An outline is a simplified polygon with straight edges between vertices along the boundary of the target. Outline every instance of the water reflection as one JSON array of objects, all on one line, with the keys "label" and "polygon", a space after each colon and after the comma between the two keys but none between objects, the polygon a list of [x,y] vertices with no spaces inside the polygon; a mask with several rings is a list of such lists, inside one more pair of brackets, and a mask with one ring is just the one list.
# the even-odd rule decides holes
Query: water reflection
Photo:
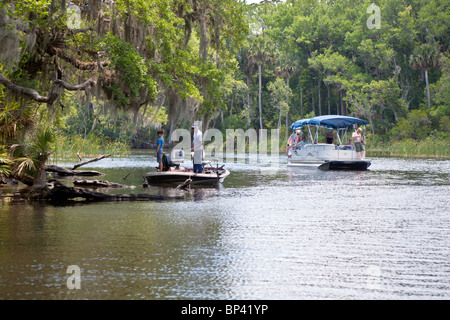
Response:
[{"label": "water reflection", "polygon": [[[7,299],[300,299],[421,298],[444,299],[450,297],[449,254],[450,226],[448,216],[449,161],[376,159],[367,172],[328,172],[310,168],[292,168],[281,165],[275,170],[262,174],[258,165],[247,163],[226,163],[231,174],[219,187],[184,190],[151,186],[142,188],[142,177],[153,164],[139,154],[124,160],[113,159],[101,168],[106,180],[122,184],[127,173],[126,183],[135,187],[111,192],[184,196],[182,201],[97,203],[80,206],[59,206],[0,202],[0,298]],[[68,265],[79,265],[82,277],[81,290],[68,290],[65,285]]]}]

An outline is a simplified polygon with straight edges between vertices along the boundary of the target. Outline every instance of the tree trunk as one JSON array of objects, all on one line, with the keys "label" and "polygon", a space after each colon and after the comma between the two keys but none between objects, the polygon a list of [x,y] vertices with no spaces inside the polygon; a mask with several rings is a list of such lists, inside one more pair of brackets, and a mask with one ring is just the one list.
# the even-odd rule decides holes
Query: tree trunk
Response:
[{"label": "tree trunk", "polygon": [[258,99],[260,118],[260,129],[263,129],[262,114],[261,96],[262,84],[261,74],[262,72],[262,65],[260,64],[258,64],[258,72],[259,86]]},{"label": "tree trunk", "polygon": [[327,91],[328,105],[328,113],[330,116],[331,112],[331,106],[330,102],[331,104],[330,97],[330,86],[328,83],[327,87]]},{"label": "tree trunk", "polygon": [[311,98],[312,106],[312,110],[314,113],[314,115],[316,115],[315,106],[314,88],[314,81],[312,75],[310,79],[311,81]]},{"label": "tree trunk", "polygon": [[302,119],[303,117],[303,92],[301,82],[301,77],[299,77],[299,81],[300,93],[300,113]]},{"label": "tree trunk", "polygon": [[322,114],[321,105],[321,80],[319,76],[318,78],[318,102],[319,116],[323,115]]},{"label": "tree trunk", "polygon": [[209,44],[208,36],[208,32],[206,10],[205,8],[200,8],[202,9],[199,9],[200,14],[199,19],[200,41],[199,50],[199,54],[205,62],[207,60],[208,46]]},{"label": "tree trunk", "polygon": [[46,171],[52,172],[60,176],[99,176],[103,174],[97,171],[82,171],[72,170],[60,167],[53,165],[46,165]]},{"label": "tree trunk", "polygon": [[369,115],[368,118],[371,129],[373,135],[375,135],[373,123],[372,117]]},{"label": "tree trunk", "polygon": [[289,139],[288,138],[288,133],[289,123],[288,125],[289,119],[289,86],[290,88],[289,75],[287,78],[287,87],[286,100],[287,108],[288,108],[286,112],[285,127],[285,140]]},{"label": "tree trunk", "polygon": [[202,133],[205,133],[207,130],[209,126],[210,117],[206,112],[202,117],[201,129]]},{"label": "tree trunk", "polygon": [[247,124],[248,126],[251,122],[251,108],[250,91],[250,76],[247,75],[247,101],[248,115]]},{"label": "tree trunk", "polygon": [[247,75],[246,79],[247,77],[247,105],[249,106],[251,105],[250,98],[250,77]]},{"label": "tree trunk", "polygon": [[427,98],[428,108],[431,109],[431,105],[430,92],[429,86],[428,73],[427,69],[425,69],[425,77],[427,93]]},{"label": "tree trunk", "polygon": [[280,105],[280,109],[278,123],[277,127],[279,131],[281,127],[281,118],[282,112],[282,108]]},{"label": "tree trunk", "polygon": [[28,199],[33,200],[38,200],[45,199],[48,195],[50,191],[47,185],[46,172],[46,162],[48,158],[49,154],[47,153],[41,153],[38,157],[38,163],[36,172],[34,177],[32,186],[30,191],[28,194]]},{"label": "tree trunk", "polygon": [[344,116],[348,116],[347,104],[343,99],[343,114]]},{"label": "tree trunk", "polygon": [[47,188],[46,169],[46,163],[48,156],[47,154],[40,154],[38,158],[39,164],[38,162],[37,169],[34,179],[32,190],[40,190],[45,189]]}]

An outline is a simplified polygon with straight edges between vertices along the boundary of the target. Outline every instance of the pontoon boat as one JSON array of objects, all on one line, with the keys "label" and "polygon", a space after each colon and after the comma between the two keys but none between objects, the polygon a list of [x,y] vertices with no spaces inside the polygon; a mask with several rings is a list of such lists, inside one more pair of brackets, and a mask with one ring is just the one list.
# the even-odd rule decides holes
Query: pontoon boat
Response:
[{"label": "pontoon boat", "polygon": [[[291,125],[293,132],[288,141],[287,153],[288,155],[288,166],[321,166],[321,169],[328,170],[366,170],[371,162],[364,159],[360,159],[354,147],[350,141],[351,137],[347,137],[349,128],[355,128],[358,126],[364,126],[368,123],[364,120],[352,117],[335,115],[328,115],[299,120]],[[319,143],[319,128],[323,128],[336,131],[336,143]]]}]

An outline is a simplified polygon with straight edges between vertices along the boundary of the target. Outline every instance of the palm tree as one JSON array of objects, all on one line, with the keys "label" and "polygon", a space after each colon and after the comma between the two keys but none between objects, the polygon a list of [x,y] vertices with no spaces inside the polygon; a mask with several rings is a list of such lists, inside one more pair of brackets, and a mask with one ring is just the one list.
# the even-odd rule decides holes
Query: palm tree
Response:
[{"label": "palm tree", "polygon": [[[242,48],[238,57],[242,70],[246,78],[247,92],[247,104],[246,108],[251,109],[250,88],[251,82],[251,78],[255,70],[255,64],[252,62],[250,48],[246,46]],[[247,124],[249,125],[251,120],[249,115],[248,119],[248,123]]]},{"label": "palm tree", "polygon": [[12,168],[11,174],[18,179],[18,180],[32,185],[31,194],[39,197],[48,191],[46,175],[46,163],[51,153],[51,144],[54,140],[54,136],[50,129],[41,129],[36,134],[32,143],[27,143],[11,146]]},{"label": "palm tree", "polygon": [[292,57],[286,55],[282,55],[279,60],[279,66],[275,69],[276,74],[281,76],[285,79],[286,83],[286,101],[287,111],[285,115],[285,129],[286,141],[288,137],[289,119],[289,103],[290,81],[290,76],[297,73],[297,68]]},{"label": "palm tree", "polygon": [[0,184],[3,183],[4,183],[3,178],[4,177],[9,176],[11,172],[11,168],[10,167],[11,161],[7,155],[7,152],[2,148],[0,148]]},{"label": "palm tree", "polygon": [[430,44],[423,44],[415,49],[410,57],[410,64],[414,69],[423,70],[425,74],[425,79],[427,91],[427,96],[428,108],[431,109],[431,103],[429,86],[428,73],[428,68],[439,68],[442,66],[441,55],[438,49],[434,46]]},{"label": "palm tree", "polygon": [[13,141],[17,141],[24,133],[34,125],[35,121],[34,116],[30,108],[23,108],[21,104],[11,99],[4,99],[4,103],[0,107],[0,144],[7,145]]},{"label": "palm tree", "polygon": [[259,36],[253,40],[251,47],[250,59],[253,63],[257,65],[258,69],[259,88],[258,95],[258,100],[260,119],[260,129],[263,129],[262,114],[261,96],[262,88],[262,65],[269,65],[273,63],[275,59],[274,47],[265,37]]}]

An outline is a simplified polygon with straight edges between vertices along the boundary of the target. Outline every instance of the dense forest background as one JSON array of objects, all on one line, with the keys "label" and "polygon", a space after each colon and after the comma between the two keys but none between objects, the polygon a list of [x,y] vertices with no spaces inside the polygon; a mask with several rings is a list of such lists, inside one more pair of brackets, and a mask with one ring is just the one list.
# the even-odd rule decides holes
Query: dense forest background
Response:
[{"label": "dense forest background", "polygon": [[215,127],[221,130],[237,128],[279,128],[284,145],[291,122],[314,115],[337,114],[360,117],[370,122],[366,134],[372,148],[396,147],[414,154],[449,156],[450,136],[449,2],[445,0],[333,0],[329,1],[309,0],[265,1],[253,5],[239,0],[52,0],[32,0],[16,1],[0,0],[0,165],[5,173],[13,162],[17,171],[25,168],[26,161],[18,162],[19,155],[9,151],[23,144],[22,156],[41,155],[58,157],[70,154],[98,155],[103,152],[124,153],[130,148],[152,147],[158,128],[165,128],[167,139],[175,128],[188,128],[193,120],[202,120],[203,129]]}]

